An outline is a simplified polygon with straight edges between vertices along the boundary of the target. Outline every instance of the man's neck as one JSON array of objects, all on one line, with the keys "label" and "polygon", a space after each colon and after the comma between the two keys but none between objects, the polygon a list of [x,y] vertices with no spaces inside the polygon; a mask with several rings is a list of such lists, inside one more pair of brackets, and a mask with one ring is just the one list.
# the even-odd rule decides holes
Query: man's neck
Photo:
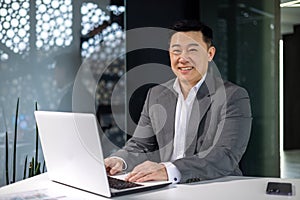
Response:
[{"label": "man's neck", "polygon": [[205,81],[206,75],[205,73],[204,75],[200,80],[192,82],[182,81],[181,81],[178,79],[181,92],[185,100],[187,98],[189,94],[191,89],[195,87],[197,87],[197,91],[199,89],[202,84]]},{"label": "man's neck", "polygon": [[186,99],[192,87],[193,88],[197,83],[198,82],[193,83],[187,82],[180,82],[180,86],[184,99]]}]

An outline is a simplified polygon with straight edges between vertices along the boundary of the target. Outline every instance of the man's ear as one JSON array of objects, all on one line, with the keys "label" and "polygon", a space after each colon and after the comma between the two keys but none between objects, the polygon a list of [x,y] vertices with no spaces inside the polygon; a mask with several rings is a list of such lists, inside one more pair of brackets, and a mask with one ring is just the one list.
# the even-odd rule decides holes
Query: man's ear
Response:
[{"label": "man's ear", "polygon": [[208,60],[209,62],[212,61],[216,52],[216,48],[214,46],[210,46],[212,47],[209,47],[208,52]]}]

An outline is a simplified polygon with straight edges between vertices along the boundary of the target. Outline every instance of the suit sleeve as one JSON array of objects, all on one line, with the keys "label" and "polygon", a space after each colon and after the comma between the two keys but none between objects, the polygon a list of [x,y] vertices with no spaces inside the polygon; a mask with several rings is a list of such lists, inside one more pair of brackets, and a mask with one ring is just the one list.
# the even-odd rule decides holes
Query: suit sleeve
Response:
[{"label": "suit sleeve", "polygon": [[149,103],[151,96],[151,88],[148,92],[138,124],[131,139],[128,140],[124,147],[111,156],[116,156],[120,157],[125,160],[128,167],[127,170],[130,171],[137,165],[147,160],[156,161],[154,162],[159,162],[159,155],[157,142],[156,137],[153,132],[151,121],[149,115]]},{"label": "suit sleeve", "polygon": [[202,137],[198,138],[197,145],[197,149],[194,155],[185,157],[174,161],[173,163],[179,170],[182,176],[181,183],[196,180],[196,181],[216,178],[229,175],[243,175],[239,169],[239,162],[246,149],[250,134],[252,120],[249,96],[246,90],[236,86],[232,93],[226,95],[225,102],[221,105],[217,105],[217,103],[213,102],[210,109],[210,119],[205,120],[213,123],[205,122],[213,126],[206,129],[204,133],[202,133]]}]

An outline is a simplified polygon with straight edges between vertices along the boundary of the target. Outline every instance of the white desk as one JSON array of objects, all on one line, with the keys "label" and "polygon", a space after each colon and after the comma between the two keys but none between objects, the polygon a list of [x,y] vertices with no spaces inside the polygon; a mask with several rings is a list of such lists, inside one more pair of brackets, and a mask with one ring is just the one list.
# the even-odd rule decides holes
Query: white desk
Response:
[{"label": "white desk", "polygon": [[[300,179],[290,179],[268,178],[233,177],[227,177],[219,179],[208,181],[190,184],[180,184],[167,186],[166,188],[139,193],[117,197],[113,199],[145,199],[149,200],[168,199],[166,200],[175,199],[192,199],[215,200],[261,200],[265,199],[284,200],[300,200]],[[58,197],[59,196],[66,196],[63,198],[56,198],[61,200],[80,199],[92,200],[107,199],[106,198],[82,191],[50,181],[48,178],[47,173],[40,175],[0,188],[0,200],[2,200],[10,194],[21,193],[28,191],[41,190]],[[289,182],[293,184],[293,196],[285,196],[269,195],[265,194],[266,185],[268,181]]]}]

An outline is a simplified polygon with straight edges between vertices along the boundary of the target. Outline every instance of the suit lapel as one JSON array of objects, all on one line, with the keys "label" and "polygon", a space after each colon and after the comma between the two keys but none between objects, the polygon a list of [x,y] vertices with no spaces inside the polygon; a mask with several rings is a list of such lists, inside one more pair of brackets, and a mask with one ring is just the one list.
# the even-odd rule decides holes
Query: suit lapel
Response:
[{"label": "suit lapel", "polygon": [[207,111],[211,103],[209,96],[205,96],[205,97],[199,100],[195,99],[191,113],[191,114],[187,130],[186,137],[185,145],[186,153],[185,151],[186,156],[189,156],[194,154],[194,151],[197,139],[197,136],[199,125],[203,117]]},{"label": "suit lapel", "polygon": [[196,146],[197,140],[198,129],[201,122],[204,116],[208,111],[210,106],[211,105],[213,100],[212,96],[215,92],[215,85],[213,79],[208,72],[205,82],[200,87],[193,105],[187,130],[185,145],[186,152],[185,153],[186,156],[190,156],[194,154]]},{"label": "suit lapel", "polygon": [[160,153],[161,159],[162,161],[166,161],[170,160],[173,151],[174,129],[176,104],[177,102],[177,94],[175,94],[173,90],[169,90],[169,91],[164,94],[166,95],[161,95],[161,98],[157,98],[159,99],[158,104],[162,105],[166,110],[167,114],[167,117],[166,122],[161,132],[157,136],[158,144],[160,144]]},{"label": "suit lapel", "polygon": [[[201,121],[209,109],[212,102],[212,96],[215,92],[215,83],[213,77],[210,73],[207,73],[206,80],[199,89],[195,101],[194,101],[189,123],[187,131],[187,135],[186,139],[185,144],[186,151],[185,152],[186,156],[190,156],[194,154],[197,140],[198,129]],[[164,93],[160,94],[160,98],[157,98],[157,103],[165,108],[167,113],[167,117],[166,124],[157,136],[158,143],[160,146],[160,153],[161,161],[169,161],[172,155],[173,151],[173,146],[175,123],[175,114],[177,99],[177,93],[170,86]]]}]

